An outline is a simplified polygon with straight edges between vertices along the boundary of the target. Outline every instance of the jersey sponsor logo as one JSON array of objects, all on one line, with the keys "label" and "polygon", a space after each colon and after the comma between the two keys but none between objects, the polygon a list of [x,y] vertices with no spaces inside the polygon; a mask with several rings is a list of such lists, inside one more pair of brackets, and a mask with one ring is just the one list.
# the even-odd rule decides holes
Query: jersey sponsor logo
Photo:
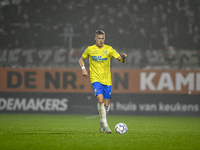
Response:
[{"label": "jersey sponsor logo", "polygon": [[98,54],[98,51],[92,51],[92,54]]},{"label": "jersey sponsor logo", "polygon": [[92,56],[92,59],[95,61],[106,61],[108,59],[106,58],[102,58],[102,56]]}]

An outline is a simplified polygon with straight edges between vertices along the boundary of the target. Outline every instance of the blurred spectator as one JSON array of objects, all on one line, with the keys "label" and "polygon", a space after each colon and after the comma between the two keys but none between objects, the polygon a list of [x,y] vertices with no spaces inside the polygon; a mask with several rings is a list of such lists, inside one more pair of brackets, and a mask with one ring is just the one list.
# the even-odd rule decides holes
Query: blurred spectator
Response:
[{"label": "blurred spectator", "polygon": [[[91,36],[95,36],[92,33],[97,29],[101,29],[105,30],[110,44],[120,48],[131,48],[136,47],[142,49],[166,49],[164,48],[171,45],[179,49],[199,49],[199,45],[200,11],[200,0],[167,0],[163,1],[159,0],[124,0],[117,4],[115,0],[106,1],[106,0],[99,1],[91,0],[29,0],[24,0],[17,3],[10,2],[0,8],[0,14],[1,18],[0,23],[0,34],[1,38],[0,47],[42,47],[63,46],[67,44],[65,39],[67,35],[63,35],[66,24],[71,24],[73,27],[73,40],[73,47],[80,47],[86,44],[93,43]],[[83,36],[87,38],[82,39]]]},{"label": "blurred spectator", "polygon": [[139,33],[137,37],[138,37],[137,40],[137,47],[136,48],[143,50],[148,50],[149,48],[149,41],[150,43],[149,38],[147,34],[145,29],[144,28],[140,28]]},{"label": "blurred spectator", "polygon": [[200,34],[199,27],[198,26],[194,26],[194,31],[191,37],[191,41],[192,39],[191,43],[191,47],[189,48],[196,50],[200,50]]},{"label": "blurred spectator", "polygon": [[151,33],[150,31],[151,37],[151,41],[152,49],[162,49],[164,48],[163,43],[163,38],[161,33],[161,29],[158,22],[158,18],[154,16],[152,18],[151,26],[150,24],[151,29]]},{"label": "blurred spectator", "polygon": [[5,19],[4,15],[0,15],[0,37],[1,41],[0,39],[0,45],[1,47],[5,47],[5,37],[6,35],[4,23],[4,17]]}]

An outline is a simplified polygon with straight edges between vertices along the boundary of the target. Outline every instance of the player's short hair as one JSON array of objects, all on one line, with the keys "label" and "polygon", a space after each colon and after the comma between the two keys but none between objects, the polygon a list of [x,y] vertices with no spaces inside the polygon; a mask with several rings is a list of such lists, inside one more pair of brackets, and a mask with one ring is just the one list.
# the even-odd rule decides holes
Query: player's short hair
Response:
[{"label": "player's short hair", "polygon": [[105,32],[102,30],[96,30],[95,32],[95,36],[100,35],[105,35]]}]

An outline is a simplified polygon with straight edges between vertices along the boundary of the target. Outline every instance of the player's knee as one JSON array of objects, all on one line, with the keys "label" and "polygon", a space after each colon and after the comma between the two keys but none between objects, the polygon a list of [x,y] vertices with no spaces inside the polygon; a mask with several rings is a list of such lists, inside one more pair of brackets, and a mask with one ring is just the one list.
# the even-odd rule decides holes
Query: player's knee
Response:
[{"label": "player's knee", "polygon": [[99,100],[98,102],[101,104],[105,103],[104,102]]},{"label": "player's knee", "polygon": [[107,107],[109,106],[109,103],[104,103],[104,106]]},{"label": "player's knee", "polygon": [[104,100],[100,98],[99,97],[98,102],[101,104],[105,103],[104,102]]}]

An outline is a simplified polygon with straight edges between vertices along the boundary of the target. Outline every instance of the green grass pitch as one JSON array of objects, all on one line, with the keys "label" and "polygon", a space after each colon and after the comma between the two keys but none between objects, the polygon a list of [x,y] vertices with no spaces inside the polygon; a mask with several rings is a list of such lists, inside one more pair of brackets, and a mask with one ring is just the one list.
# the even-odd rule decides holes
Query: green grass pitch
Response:
[{"label": "green grass pitch", "polygon": [[[41,114],[43,115],[35,114],[0,114],[0,150],[64,150],[62,149],[71,150],[75,149],[80,150],[131,150],[141,150],[145,149],[150,150],[163,150],[167,149],[180,150],[200,150],[200,117],[172,117],[128,116],[108,116],[108,123],[113,132],[112,134],[99,134],[99,116],[85,115],[59,115]],[[114,129],[115,125],[120,122],[123,122],[127,124],[128,128],[127,134],[121,135],[115,133]]]}]

